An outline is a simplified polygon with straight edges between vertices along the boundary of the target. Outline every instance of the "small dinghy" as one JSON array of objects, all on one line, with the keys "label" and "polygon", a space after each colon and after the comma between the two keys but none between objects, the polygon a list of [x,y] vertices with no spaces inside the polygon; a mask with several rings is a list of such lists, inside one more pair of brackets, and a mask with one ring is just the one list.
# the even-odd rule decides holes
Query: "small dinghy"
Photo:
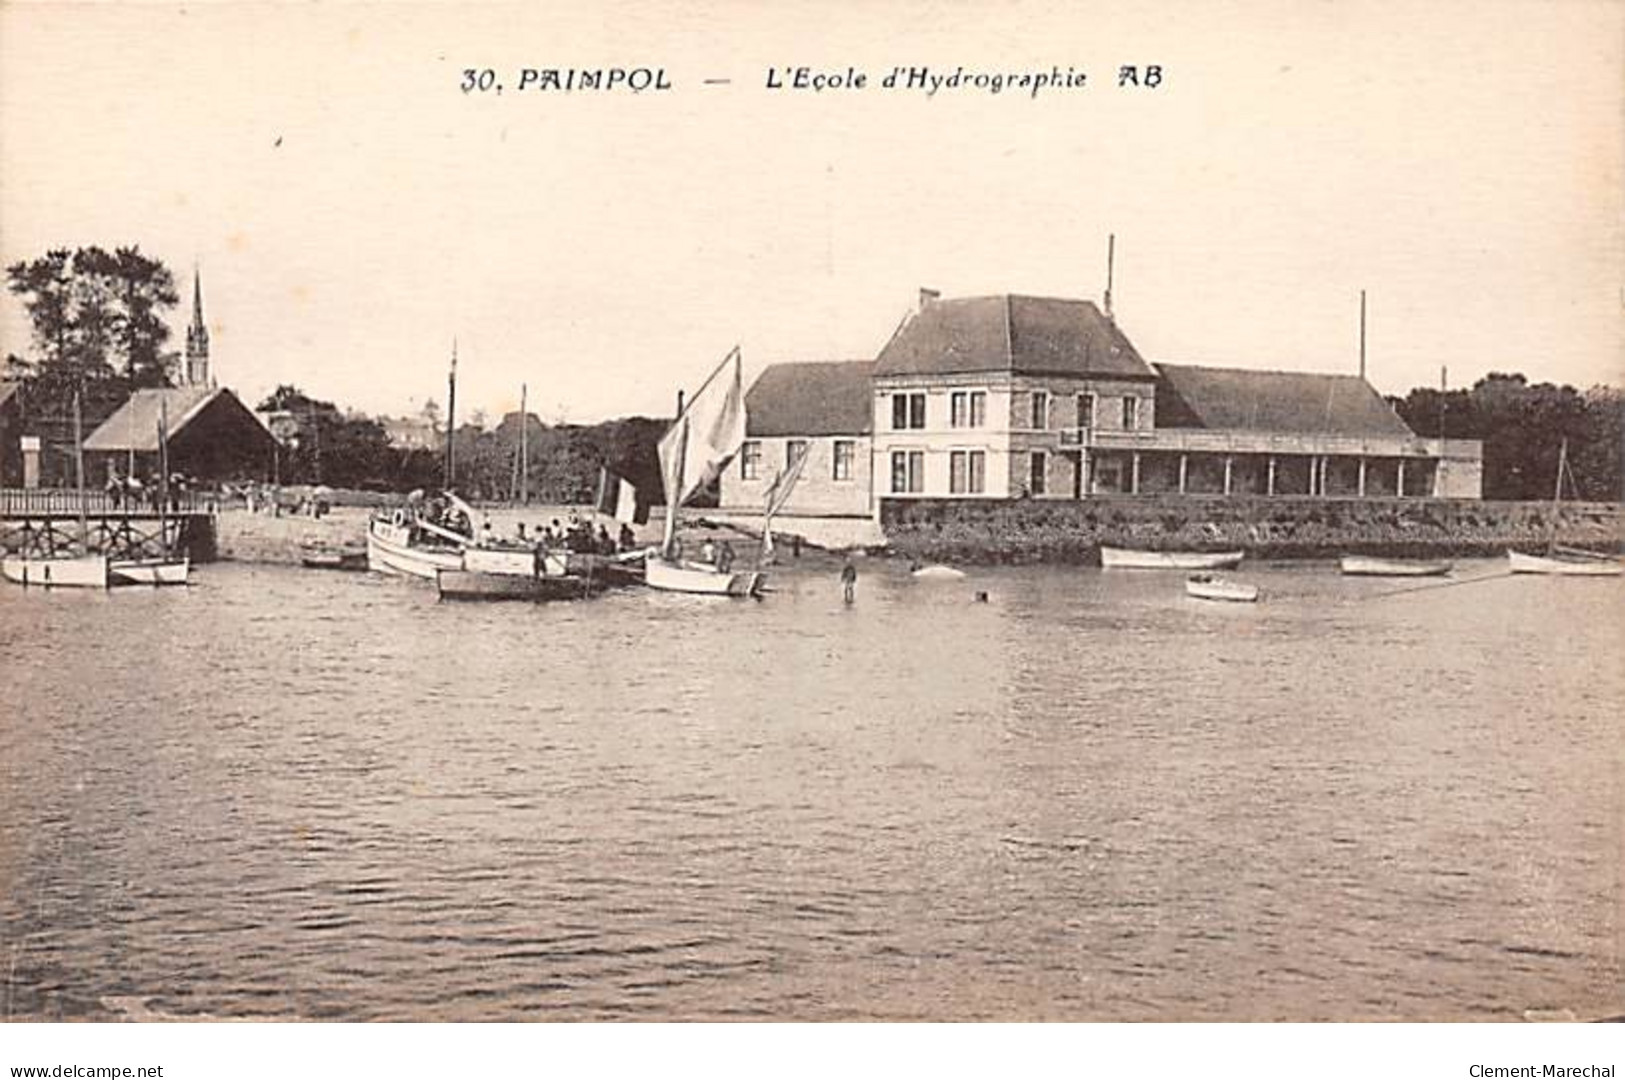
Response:
[{"label": "small dinghy", "polygon": [[1103,546],[1099,549],[1102,569],[1202,570],[1234,568],[1243,560],[1244,551],[1201,552],[1197,551],[1155,551]]},{"label": "small dinghy", "polygon": [[1251,603],[1259,599],[1259,590],[1256,586],[1232,581],[1210,574],[1196,574],[1188,578],[1185,586],[1187,594],[1191,597],[1204,600]]},{"label": "small dinghy", "polygon": [[937,580],[941,581],[965,579],[966,575],[964,571],[942,564],[930,564],[911,568],[911,576],[920,580]]}]

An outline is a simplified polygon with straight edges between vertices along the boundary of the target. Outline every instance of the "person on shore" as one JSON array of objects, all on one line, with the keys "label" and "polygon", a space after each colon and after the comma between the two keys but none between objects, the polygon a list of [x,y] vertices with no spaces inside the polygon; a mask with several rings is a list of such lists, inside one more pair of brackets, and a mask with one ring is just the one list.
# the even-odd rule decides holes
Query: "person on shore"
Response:
[{"label": "person on shore", "polygon": [[701,548],[701,562],[714,566],[716,561],[716,547],[713,541],[708,537],[703,542]]},{"label": "person on shore", "polygon": [[723,540],[717,550],[716,561],[717,569],[723,573],[729,573],[735,559],[735,553],[730,541]]},{"label": "person on shore", "polygon": [[849,605],[855,602],[855,591],[857,579],[857,571],[851,559],[848,555],[844,562],[840,577],[842,585],[844,603]]},{"label": "person on shore", "polygon": [[522,545],[529,545],[529,540],[524,522],[521,522],[516,525],[517,531],[517,541]]},{"label": "person on shore", "polygon": [[619,551],[624,552],[632,550],[635,546],[636,541],[633,533],[629,526],[623,522],[620,526],[617,547]]},{"label": "person on shore", "polygon": [[606,526],[600,524],[598,529],[596,549],[598,553],[607,555],[615,553],[615,544],[609,534]]}]

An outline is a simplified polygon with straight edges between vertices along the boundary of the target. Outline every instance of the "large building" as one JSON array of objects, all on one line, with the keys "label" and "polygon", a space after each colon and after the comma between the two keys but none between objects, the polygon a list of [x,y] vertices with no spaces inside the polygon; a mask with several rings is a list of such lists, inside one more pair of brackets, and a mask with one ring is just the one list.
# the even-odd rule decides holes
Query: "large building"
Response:
[{"label": "large building", "polygon": [[[1481,493],[1481,444],[1421,438],[1410,429],[1360,376],[1237,370],[1147,362],[1114,321],[1089,301],[1007,295],[944,300],[929,291],[872,363],[777,365],[766,369],[746,397],[748,443],[722,483],[722,506],[743,509],[758,504],[773,477],[801,442],[814,452],[786,511],[803,514],[878,514],[880,499],[987,498],[1081,499],[1095,496],[1155,494],[1350,497],[1396,496],[1478,498]],[[865,384],[869,409],[861,418],[854,403]],[[851,462],[867,448],[868,462]]]}]

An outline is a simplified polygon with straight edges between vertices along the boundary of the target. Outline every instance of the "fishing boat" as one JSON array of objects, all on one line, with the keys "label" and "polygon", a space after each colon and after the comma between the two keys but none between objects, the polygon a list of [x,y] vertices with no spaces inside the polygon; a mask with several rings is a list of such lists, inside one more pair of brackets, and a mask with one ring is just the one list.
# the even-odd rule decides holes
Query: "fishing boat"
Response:
[{"label": "fishing boat", "polygon": [[1239,602],[1256,602],[1259,598],[1259,589],[1253,585],[1232,581],[1210,574],[1195,574],[1188,578],[1185,585],[1187,595],[1193,598],[1214,601]]},{"label": "fishing boat", "polygon": [[78,554],[60,553],[54,549],[54,536],[47,529],[47,551],[25,551],[0,557],[0,576],[19,585],[53,588],[108,588],[112,581],[109,571],[109,561],[105,554],[90,552],[88,522],[86,517],[81,406],[79,395],[75,393],[73,403],[76,484],[78,495]]},{"label": "fishing boat", "polygon": [[1340,570],[1343,575],[1354,576],[1405,577],[1441,576],[1449,573],[1452,568],[1452,562],[1440,560],[1413,560],[1351,555],[1340,558]]},{"label": "fishing boat", "polygon": [[472,537],[464,535],[424,516],[415,507],[377,513],[369,520],[366,557],[368,570],[432,580],[440,570],[464,570],[463,552],[472,542]]},{"label": "fishing boat", "polygon": [[1195,551],[1157,551],[1111,547],[1102,545],[1100,549],[1101,564],[1104,569],[1205,570],[1234,568],[1242,561],[1244,553],[1240,551],[1201,552]]},{"label": "fishing boat", "polygon": [[1620,576],[1625,570],[1616,558],[1599,553],[1556,544],[1557,514],[1562,498],[1564,478],[1569,472],[1567,462],[1567,439],[1561,442],[1552,509],[1550,534],[1545,554],[1535,555],[1513,550],[1508,551],[1510,573],[1537,574],[1560,576],[1609,577]]},{"label": "fishing boat", "polygon": [[676,531],[682,503],[713,481],[745,442],[745,428],[740,351],[736,345],[701,386],[660,441],[659,450],[667,507],[663,543],[645,558],[644,583],[657,590],[715,596],[748,597],[760,595],[767,576],[759,570],[735,570],[729,565],[684,559]]},{"label": "fishing boat", "polygon": [[438,595],[443,600],[517,600],[538,601],[580,599],[603,590],[607,586],[604,581],[568,574],[551,575],[543,574],[490,573],[461,570],[439,570],[436,575]]}]

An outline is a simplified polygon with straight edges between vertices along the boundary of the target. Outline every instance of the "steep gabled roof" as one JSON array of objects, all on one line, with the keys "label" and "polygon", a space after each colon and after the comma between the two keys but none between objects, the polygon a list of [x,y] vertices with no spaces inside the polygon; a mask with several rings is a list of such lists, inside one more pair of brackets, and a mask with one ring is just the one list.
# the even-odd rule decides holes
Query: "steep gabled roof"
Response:
[{"label": "steep gabled roof", "polygon": [[875,366],[873,361],[780,363],[766,368],[750,387],[745,399],[747,434],[753,437],[847,435],[864,435],[872,431],[874,406],[870,378]]},{"label": "steep gabled roof", "polygon": [[91,452],[118,451],[156,452],[159,447],[157,429],[161,416],[167,420],[166,436],[171,439],[218,396],[230,393],[222,389],[202,387],[139,389],[85,440],[84,449]]},{"label": "steep gabled roof", "polygon": [[1153,379],[1154,373],[1120,329],[1089,301],[1002,295],[931,301],[905,323],[881,351],[873,373],[877,376],[1003,372],[1020,374]]},{"label": "steep gabled roof", "polygon": [[15,381],[0,381],[0,406],[2,406],[14,396],[19,391],[21,384]]},{"label": "steep gabled roof", "polygon": [[1157,427],[1194,427],[1369,437],[1414,437],[1413,432],[1366,381],[1358,376],[1297,372],[1259,371],[1157,363],[1159,381],[1156,400]]}]

